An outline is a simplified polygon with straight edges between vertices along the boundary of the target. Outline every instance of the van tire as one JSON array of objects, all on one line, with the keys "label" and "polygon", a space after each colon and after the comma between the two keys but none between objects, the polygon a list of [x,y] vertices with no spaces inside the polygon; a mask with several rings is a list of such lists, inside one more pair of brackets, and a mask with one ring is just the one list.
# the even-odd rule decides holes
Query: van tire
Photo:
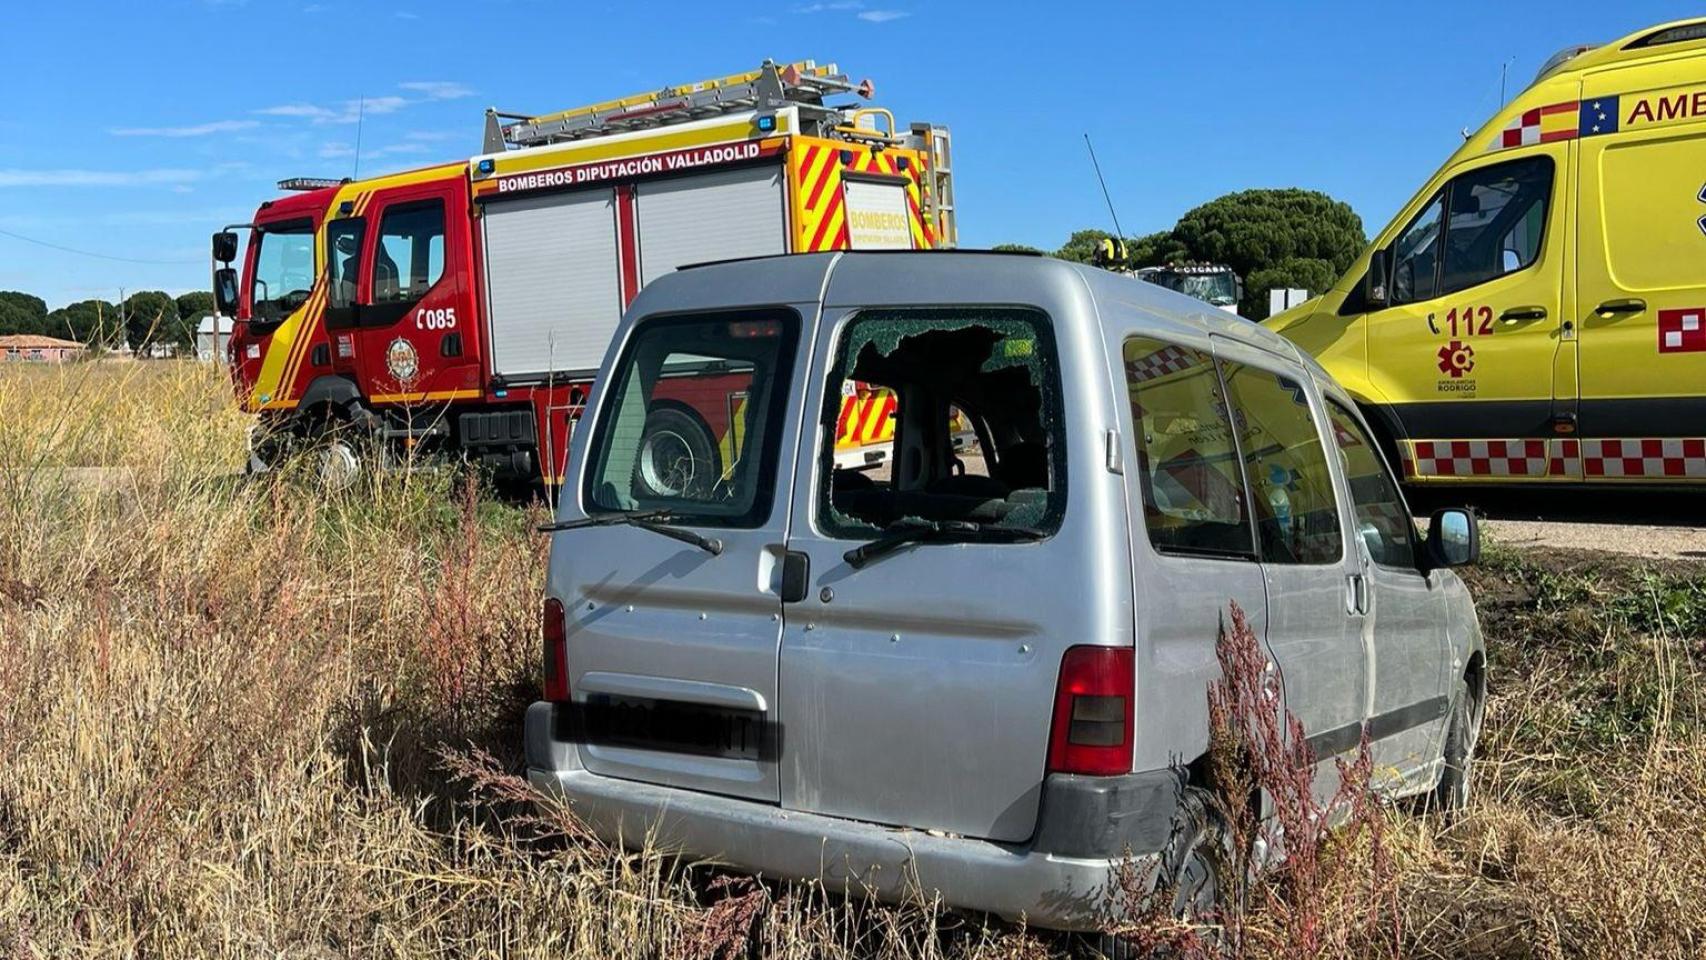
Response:
[{"label": "van tire", "polygon": [[702,419],[687,411],[673,406],[656,407],[648,414],[642,433],[642,443],[635,462],[634,487],[647,497],[702,499],[708,496],[719,477],[719,458],[716,444],[709,428]]},{"label": "van tire", "polygon": [[[1208,790],[1187,786],[1181,793],[1167,846],[1163,849],[1152,897],[1169,899],[1151,900],[1150,904],[1177,920],[1196,921],[1212,914],[1218,917],[1239,907],[1222,904],[1221,871],[1233,861],[1231,843],[1218,802]],[[1158,952],[1143,950],[1131,940],[1111,932],[1083,935],[1079,955],[1104,960],[1137,960],[1141,957],[1173,955],[1164,947]],[[1217,942],[1211,933],[1201,934],[1211,948]]]},{"label": "van tire", "polygon": [[1163,853],[1158,889],[1170,891],[1169,914],[1177,919],[1191,920],[1224,908],[1222,870],[1236,862],[1220,806],[1209,792],[1200,788],[1188,787],[1183,790],[1175,817],[1172,835]]},{"label": "van tire", "polygon": [[1443,813],[1447,820],[1454,820],[1469,803],[1472,797],[1474,752],[1479,732],[1479,714],[1473,692],[1466,680],[1460,680],[1457,685],[1456,704],[1451,713],[1442,755],[1441,775],[1432,797],[1434,805]]}]

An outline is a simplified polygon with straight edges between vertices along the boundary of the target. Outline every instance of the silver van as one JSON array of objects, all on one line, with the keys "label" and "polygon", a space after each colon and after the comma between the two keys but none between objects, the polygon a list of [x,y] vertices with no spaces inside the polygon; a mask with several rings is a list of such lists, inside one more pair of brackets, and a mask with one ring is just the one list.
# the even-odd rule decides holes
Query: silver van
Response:
[{"label": "silver van", "polygon": [[[1464,803],[1485,686],[1485,651],[1471,599],[1450,566],[1475,560],[1478,533],[1468,513],[1443,510],[1420,538],[1393,474],[1352,402],[1314,362],[1268,331],[1150,283],[1024,254],[871,252],[776,257],[696,266],[656,280],[636,298],[614,339],[575,437],[551,550],[545,608],[545,698],[525,718],[528,776],[605,837],[664,846],[760,874],[893,898],[938,893],[946,904],[1067,930],[1092,928],[1122,860],[1178,874],[1176,826],[1207,782],[1207,689],[1219,675],[1215,639],[1233,601],[1248,614],[1325,774],[1367,735],[1383,789]],[[893,428],[881,457],[837,457],[848,395],[888,390]]]}]

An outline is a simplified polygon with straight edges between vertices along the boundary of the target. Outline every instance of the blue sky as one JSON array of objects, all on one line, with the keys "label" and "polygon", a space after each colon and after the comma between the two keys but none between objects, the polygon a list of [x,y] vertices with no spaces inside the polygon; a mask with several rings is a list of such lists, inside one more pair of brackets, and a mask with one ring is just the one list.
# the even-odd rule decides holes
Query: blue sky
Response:
[{"label": "blue sky", "polygon": [[156,287],[177,293],[206,287],[207,235],[225,223],[246,220],[283,176],[348,176],[355,165],[354,101],[365,98],[360,170],[373,174],[477,153],[484,107],[538,113],[754,67],[763,59],[837,61],[850,75],[874,79],[878,101],[906,121],[930,119],[952,126],[963,246],[1016,241],[1052,249],[1077,227],[1109,224],[1081,138],[1092,135],[1123,227],[1130,235],[1169,227],[1184,210],[1233,189],[1301,185],[1347,200],[1375,231],[1456,146],[1461,128],[1479,126],[1498,105],[1501,64],[1508,63],[1511,93],[1525,85],[1545,58],[1568,43],[1608,41],[1646,25],[1699,13],[1699,6],[1678,2],[1325,3],[1213,2],[1110,4],[824,0],[783,3],[553,3],[546,0],[160,0],[56,3],[9,3],[0,20],[0,58],[11,90],[0,116],[0,232],[144,264],[81,256],[0,234],[0,288],[37,292],[54,308],[72,300]]}]

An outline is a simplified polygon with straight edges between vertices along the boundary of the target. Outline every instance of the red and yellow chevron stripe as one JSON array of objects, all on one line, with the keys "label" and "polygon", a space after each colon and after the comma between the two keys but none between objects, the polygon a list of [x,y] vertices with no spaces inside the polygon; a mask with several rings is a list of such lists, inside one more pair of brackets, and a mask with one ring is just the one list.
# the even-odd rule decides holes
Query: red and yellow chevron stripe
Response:
[{"label": "red and yellow chevron stripe", "polygon": [[[797,137],[790,164],[796,202],[796,249],[802,253],[846,249],[850,246],[842,187],[844,171],[905,178],[914,248],[925,249],[936,246],[935,230],[923,213],[927,195],[921,179],[925,173],[926,156],[918,151],[888,149],[877,151],[866,145]],[[896,162],[904,157],[905,165]]]},{"label": "red and yellow chevron stripe", "polygon": [[898,404],[895,393],[886,389],[879,389],[869,393],[846,397],[843,402],[837,426],[836,448],[844,449],[892,441],[894,436],[894,417]]}]

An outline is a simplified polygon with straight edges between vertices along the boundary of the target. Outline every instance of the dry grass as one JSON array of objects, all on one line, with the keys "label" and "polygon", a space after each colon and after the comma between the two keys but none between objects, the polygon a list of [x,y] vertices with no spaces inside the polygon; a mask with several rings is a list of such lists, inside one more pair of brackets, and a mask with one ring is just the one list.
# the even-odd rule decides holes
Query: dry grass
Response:
[{"label": "dry grass", "polygon": [[[1062,942],[917,906],[886,908],[824,896],[811,887],[762,886],[649,854],[621,854],[581,836],[567,817],[531,814],[514,778],[521,712],[536,686],[535,612],[546,544],[529,530],[538,513],[473,498],[451,475],[379,476],[346,495],[326,495],[301,475],[240,480],[246,425],[213,372],[191,364],[93,364],[0,372],[0,814],[0,957],[463,957],[506,956],[1043,957],[1065,950]],[[1706,737],[1699,724],[1706,594],[1699,571],[1592,570],[1557,558],[1502,558],[1476,575],[1495,659],[1479,801],[1455,826],[1389,811],[1382,833],[1395,867],[1396,907],[1353,903],[1323,891],[1324,941],[1352,954],[1396,928],[1403,955],[1457,957],[1701,956],[1706,938]],[[1281,924],[1260,912],[1245,922],[1253,945]],[[1354,866],[1369,857],[1361,843],[1328,849]]]}]

